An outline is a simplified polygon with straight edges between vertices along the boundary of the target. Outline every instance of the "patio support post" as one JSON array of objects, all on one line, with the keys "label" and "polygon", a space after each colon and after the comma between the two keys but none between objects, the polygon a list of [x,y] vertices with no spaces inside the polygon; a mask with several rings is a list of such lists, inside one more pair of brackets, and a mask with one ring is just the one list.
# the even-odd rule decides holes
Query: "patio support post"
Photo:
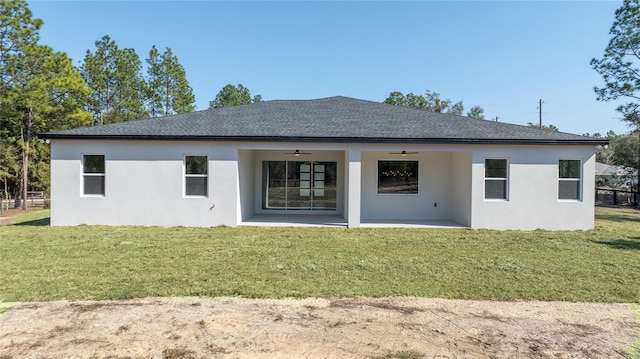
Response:
[{"label": "patio support post", "polygon": [[347,222],[348,228],[356,228],[360,227],[361,213],[361,149],[354,150],[352,149],[348,151],[348,162],[349,160],[347,181],[348,183],[348,199]]}]

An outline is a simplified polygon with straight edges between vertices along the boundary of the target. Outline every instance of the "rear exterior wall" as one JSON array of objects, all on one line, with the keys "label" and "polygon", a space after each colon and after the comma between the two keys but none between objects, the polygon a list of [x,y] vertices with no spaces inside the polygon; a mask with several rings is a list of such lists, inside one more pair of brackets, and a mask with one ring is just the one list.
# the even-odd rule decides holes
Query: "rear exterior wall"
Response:
[{"label": "rear exterior wall", "polygon": [[[592,229],[594,225],[595,151],[594,146],[478,146],[473,152],[471,216],[471,228],[477,228],[533,230],[537,229],[558,230],[577,230]],[[484,192],[485,179],[484,164],[486,158],[504,158],[508,160],[508,200],[499,200],[485,199]],[[558,198],[559,175],[558,164],[560,160],[581,160],[581,194],[579,200],[562,200]]]},{"label": "rear exterior wall", "polygon": [[[338,214],[358,213],[348,222],[359,224],[359,220],[450,220],[471,228],[572,230],[594,228],[595,146],[450,145],[350,144],[301,144],[174,141],[116,141],[54,140],[52,145],[51,192],[52,202],[51,225],[103,224],[109,225],[215,226],[220,225],[235,226],[260,211],[261,176],[260,167],[261,160],[280,158],[283,148],[301,148],[338,162],[339,175]],[[377,194],[377,161],[398,159],[397,151],[418,152],[407,157],[419,162],[419,193],[415,195]],[[209,162],[207,197],[189,197],[184,195],[184,159],[185,155],[207,155]],[[484,199],[485,174],[484,163],[487,158],[503,158],[508,160],[508,177],[507,200]],[[105,154],[105,196],[87,196],[83,194],[82,154]],[[558,200],[558,162],[563,159],[581,160],[581,195],[579,200]],[[358,178],[357,184],[348,177]],[[348,193],[353,190],[357,197]]]},{"label": "rear exterior wall", "polygon": [[[77,141],[55,140],[52,146],[51,191],[51,224],[55,226],[86,224],[125,225],[200,226],[235,225],[237,220],[239,191],[238,176],[238,146],[205,142],[155,141]],[[208,195],[204,197],[189,197],[184,195],[184,155],[208,155]],[[83,154],[105,154],[105,196],[88,196],[83,194],[83,175],[82,160]]]}]

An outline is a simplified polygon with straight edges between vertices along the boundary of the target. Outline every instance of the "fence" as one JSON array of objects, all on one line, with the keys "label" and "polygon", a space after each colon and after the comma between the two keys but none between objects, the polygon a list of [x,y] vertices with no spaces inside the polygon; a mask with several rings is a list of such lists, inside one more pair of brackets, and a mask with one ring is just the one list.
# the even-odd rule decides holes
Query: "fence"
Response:
[{"label": "fence", "polygon": [[[26,204],[28,208],[40,207],[44,208],[48,208],[49,201],[46,197],[44,191],[28,191],[27,193]],[[0,191],[0,213],[7,211],[11,208],[15,208],[15,198],[13,198],[7,193]],[[19,202],[21,205],[22,201]]]},{"label": "fence", "polygon": [[638,193],[629,190],[625,190],[604,188],[595,188],[595,199],[596,205],[623,206],[632,206],[636,209],[638,206]]}]

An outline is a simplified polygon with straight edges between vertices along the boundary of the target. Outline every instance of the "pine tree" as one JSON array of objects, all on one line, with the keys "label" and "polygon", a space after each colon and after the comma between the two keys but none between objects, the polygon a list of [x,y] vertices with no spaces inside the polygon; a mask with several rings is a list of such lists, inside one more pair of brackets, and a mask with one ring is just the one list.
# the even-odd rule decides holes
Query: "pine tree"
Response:
[{"label": "pine tree", "polygon": [[629,102],[618,107],[617,111],[621,113],[623,120],[628,121],[630,125],[640,128],[640,7],[640,0],[625,0],[620,8],[616,10],[614,22],[609,32],[611,38],[601,59],[592,59],[590,63],[597,72],[603,76],[604,86],[594,88],[597,100],[602,101],[618,100],[620,98],[631,100]]},{"label": "pine tree", "polygon": [[143,118],[148,115],[144,108],[143,104],[146,97],[146,86],[141,74],[141,61],[133,48],[120,49],[114,41],[107,34],[95,43],[96,48],[95,53],[87,50],[84,61],[80,68],[81,73],[91,91],[88,100],[87,109],[93,114],[95,123],[100,124],[120,122]]},{"label": "pine tree", "polygon": [[164,116],[173,114],[190,112],[194,110],[195,97],[191,87],[188,83],[184,69],[170,48],[166,48],[164,53],[161,56],[154,44],[150,52],[147,61],[147,94],[148,98],[147,105],[147,109],[152,117],[159,116]]},{"label": "pine tree", "polygon": [[[18,131],[19,125],[19,139],[17,143],[22,149],[22,188],[23,209],[26,209],[26,192],[28,188],[29,170],[29,157],[37,154],[38,147],[34,147],[33,141],[40,131],[85,125],[90,123],[90,115],[82,109],[82,104],[78,100],[86,95],[87,89],[79,73],[75,70],[66,54],[53,51],[50,47],[39,45],[21,45],[23,54],[14,58],[14,62],[8,65],[11,70],[10,81],[11,85],[2,101],[5,114],[10,113],[12,118],[16,120],[14,124],[14,133]],[[48,184],[48,178],[36,178],[39,182]],[[48,159],[48,154],[43,158]]]},{"label": "pine tree", "polygon": [[147,98],[147,110],[152,118],[162,115],[161,107],[162,107],[161,95],[162,83],[162,65],[160,57],[161,56],[155,45],[153,45],[150,51],[149,56],[146,60],[147,64],[147,76],[146,80]]}]

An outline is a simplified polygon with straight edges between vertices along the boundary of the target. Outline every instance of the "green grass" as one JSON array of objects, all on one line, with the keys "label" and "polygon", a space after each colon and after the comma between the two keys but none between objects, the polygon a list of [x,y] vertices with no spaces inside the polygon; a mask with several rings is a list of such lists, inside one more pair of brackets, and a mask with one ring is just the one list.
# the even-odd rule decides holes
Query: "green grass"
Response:
[{"label": "green grass", "polygon": [[528,299],[592,302],[640,302],[640,213],[632,210],[598,208],[596,229],[591,231],[501,231],[458,229],[370,229],[218,227],[214,228],[111,227],[101,226],[48,227],[48,210],[17,216],[13,226],[0,227],[0,302],[115,299],[154,296],[234,296],[262,298],[352,296],[403,296],[513,300]]},{"label": "green grass", "polygon": [[[640,334],[639,332],[637,339],[623,350],[626,358],[629,359],[640,359]],[[628,304],[635,313],[639,321],[640,319],[640,304]]]}]

